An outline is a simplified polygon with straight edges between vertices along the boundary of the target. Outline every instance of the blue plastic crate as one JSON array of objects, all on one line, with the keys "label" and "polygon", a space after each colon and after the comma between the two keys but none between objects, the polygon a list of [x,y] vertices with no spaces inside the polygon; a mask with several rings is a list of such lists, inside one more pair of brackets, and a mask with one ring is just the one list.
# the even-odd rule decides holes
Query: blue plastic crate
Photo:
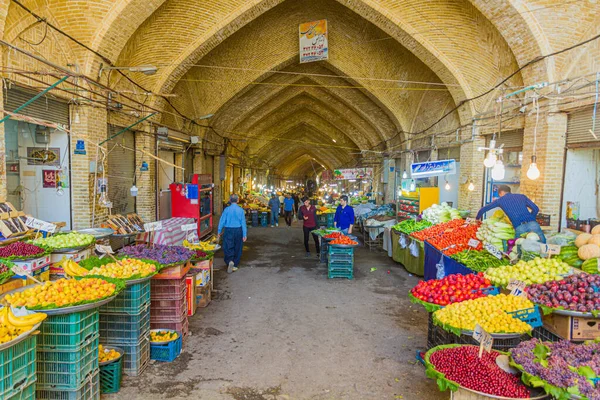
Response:
[{"label": "blue plastic crate", "polygon": [[332,279],[335,278],[340,278],[353,279],[353,271],[349,270],[351,271],[346,271],[342,272],[338,271],[328,271],[328,278]]},{"label": "blue plastic crate", "polygon": [[95,338],[85,345],[75,351],[54,351],[38,350],[37,353],[36,371],[38,389],[54,389],[75,390],[98,371],[99,363],[99,356],[98,352],[99,342],[99,336],[97,333]]},{"label": "blue plastic crate", "polygon": [[11,394],[2,395],[0,398],[7,400],[35,400],[36,396],[36,385],[35,376],[31,378],[27,384],[20,387],[15,391]]},{"label": "blue plastic crate", "polygon": [[35,366],[36,354],[36,335],[31,335],[26,339],[4,350],[0,351],[0,399],[9,396],[14,391],[23,388],[33,376],[35,380],[36,364]]},{"label": "blue plastic crate", "polygon": [[175,340],[167,343],[150,343],[150,358],[157,361],[170,362],[174,361],[179,355],[181,353],[182,345],[182,336],[180,332],[177,333],[179,337]]},{"label": "blue plastic crate", "polygon": [[543,324],[541,316],[539,309],[536,304],[534,307],[526,309],[514,311],[515,312],[507,312],[514,317],[519,319],[524,322],[525,322],[535,328],[541,327]]},{"label": "blue plastic crate", "polygon": [[342,271],[340,272],[347,271],[353,271],[353,263],[343,262],[335,262],[330,260],[328,264],[328,270],[331,271]]},{"label": "blue plastic crate", "polygon": [[150,329],[150,306],[148,303],[145,309],[136,315],[124,314],[100,313],[99,329],[100,335],[101,342],[112,341],[124,341],[134,343],[139,342],[140,338],[146,336]]},{"label": "blue plastic crate", "polygon": [[147,336],[142,338],[139,342],[132,344],[115,341],[107,342],[104,346],[109,347],[114,346],[119,347],[124,351],[122,368],[125,375],[132,376],[139,376],[145,369],[148,365],[150,360],[150,345],[149,332]]},{"label": "blue plastic crate", "polygon": [[76,350],[96,335],[99,329],[99,317],[98,308],[90,310],[76,313],[50,316],[41,324],[37,345],[38,349],[59,350]]},{"label": "blue plastic crate", "polygon": [[150,296],[151,290],[150,285],[150,280],[129,286],[112,301],[100,308],[100,313],[123,313],[136,315],[143,311],[150,302]]},{"label": "blue plastic crate", "polygon": [[352,255],[354,254],[354,248],[350,247],[350,248],[339,247],[335,246],[329,246],[329,250],[328,252],[330,256],[339,254]]},{"label": "blue plastic crate", "polygon": [[90,377],[75,390],[71,390],[51,389],[36,387],[36,399],[41,400],[100,400],[100,394],[99,371],[96,371],[96,373]]}]

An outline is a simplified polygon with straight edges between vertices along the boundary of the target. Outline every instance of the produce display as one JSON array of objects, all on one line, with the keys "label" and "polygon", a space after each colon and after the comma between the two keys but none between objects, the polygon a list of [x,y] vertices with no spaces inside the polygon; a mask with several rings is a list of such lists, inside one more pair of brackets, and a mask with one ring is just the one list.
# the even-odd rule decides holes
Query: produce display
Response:
[{"label": "produce display", "polygon": [[443,254],[450,255],[461,252],[465,250],[473,248],[480,251],[482,247],[481,243],[478,243],[476,247],[469,247],[468,242],[472,239],[474,239],[480,223],[478,221],[473,223],[467,224],[455,229],[450,230],[442,235],[432,237],[427,240],[430,244],[439,250],[441,250]]},{"label": "produce display", "polygon": [[415,232],[411,233],[410,236],[418,240],[422,241],[447,233],[452,232],[454,229],[462,227],[466,221],[461,219],[457,219],[447,222],[438,224],[422,230]]},{"label": "produce display", "polygon": [[134,245],[125,247],[120,251],[121,254],[135,258],[153,260],[163,265],[175,265],[184,263],[190,260],[194,254],[191,250],[182,246],[155,245],[151,247],[142,244],[138,245]]},{"label": "produce display", "polygon": [[43,309],[54,309],[95,302],[114,295],[118,292],[116,291],[123,289],[124,285],[119,286],[115,283],[109,282],[102,279],[90,278],[80,280],[68,279],[61,279],[54,281],[48,281],[41,285],[37,285],[20,292],[15,292],[7,294],[4,298],[10,305],[18,307],[25,307],[32,310]]},{"label": "produce display", "polygon": [[503,247],[503,240],[513,239],[515,236],[515,231],[510,222],[506,219],[504,214],[501,210],[494,214],[494,216],[483,221],[476,235],[477,239],[486,244],[490,244],[501,250]]},{"label": "produce display", "polygon": [[496,363],[496,358],[502,354],[497,351],[483,352],[479,359],[479,347],[464,345],[449,345],[435,347],[426,354],[427,375],[438,379],[438,384],[442,390],[449,388],[456,390],[459,386],[480,392],[496,396],[508,398],[526,399],[530,397],[530,390],[521,383],[518,377],[502,370]]},{"label": "produce display", "polygon": [[510,350],[513,365],[523,372],[522,380],[526,383],[542,388],[555,399],[572,399],[571,395],[576,395],[583,399],[596,400],[600,399],[600,386],[594,381],[600,372],[600,342],[588,342],[581,344],[575,344],[565,340],[558,342],[542,342],[535,338],[521,343],[517,347]]},{"label": "produce display", "polygon": [[487,251],[483,251],[472,249],[466,250],[451,255],[451,258],[461,263],[471,270],[478,272],[484,272],[490,268],[494,268],[509,264],[510,262],[505,258],[498,259]]},{"label": "produce display", "polygon": [[46,319],[47,315],[43,313],[34,313],[24,316],[16,316],[10,307],[3,307],[0,311],[0,344],[8,342],[15,339],[21,335],[32,330],[36,324],[40,323]]},{"label": "produce display", "polygon": [[596,229],[597,226],[593,228],[597,231],[592,230],[592,233],[583,233],[577,236],[575,240],[575,245],[578,249],[577,254],[581,260],[586,261],[591,259],[595,259],[600,257],[600,230]]},{"label": "produce display", "polygon": [[485,275],[490,281],[496,285],[504,287],[508,285],[511,279],[525,282],[527,284],[542,283],[562,278],[573,271],[571,266],[557,259],[537,258],[530,261],[520,261],[513,265],[508,265],[486,270]]},{"label": "produce display", "polygon": [[320,236],[324,236],[330,233],[335,232],[339,232],[339,230],[335,229],[318,229],[311,231],[311,233]]},{"label": "produce display", "polygon": [[424,229],[433,226],[430,222],[426,220],[416,221],[412,219],[409,219],[402,221],[392,227],[395,230],[406,234],[410,234]]},{"label": "produce display", "polygon": [[437,280],[420,281],[416,286],[411,289],[410,294],[416,299],[424,302],[441,306],[486,296],[488,294],[480,289],[489,288],[491,285],[490,281],[485,278],[482,273],[465,275],[457,274],[449,275],[441,279]]},{"label": "produce display", "polygon": [[99,344],[99,362],[102,363],[108,362],[117,359],[121,357],[121,353],[120,353],[114,349],[105,348],[102,344]]},{"label": "produce display", "polygon": [[34,245],[50,249],[52,251],[64,249],[84,247],[92,245],[95,241],[94,235],[82,234],[75,232],[71,232],[72,233],[54,235],[46,238],[39,238],[32,241]]},{"label": "produce display", "polygon": [[43,248],[39,247],[35,245],[23,242],[15,242],[5,246],[0,247],[0,258],[5,259],[17,260],[22,259],[28,259],[40,257],[46,254],[48,252]]},{"label": "produce display", "polygon": [[14,265],[10,260],[7,260],[3,259],[5,260],[0,260],[0,284],[2,284],[9,280],[14,274],[11,269]]},{"label": "produce display", "polygon": [[526,333],[532,330],[531,326],[507,313],[535,307],[526,297],[501,294],[495,296],[482,297],[475,299],[451,304],[433,313],[434,323],[440,325],[445,329],[458,334],[462,331],[473,331],[477,323],[486,331],[491,334],[496,333]]},{"label": "produce display", "polygon": [[329,239],[335,239],[340,238],[344,236],[346,236],[345,235],[338,231],[334,232],[332,232],[323,236],[324,238]]},{"label": "produce display", "polygon": [[590,312],[596,315],[600,312],[600,276],[581,273],[582,274],[572,275],[559,280],[551,281],[541,284],[535,284],[528,287],[527,292],[528,298],[532,301],[546,308],[561,309],[582,312]]},{"label": "produce display", "polygon": [[204,242],[200,241],[199,243],[190,243],[189,241],[185,240],[183,242],[183,246],[188,249],[193,250],[201,250],[206,252],[209,251],[214,251],[217,245],[209,242],[210,241],[206,241]]},{"label": "produce display", "polygon": [[589,274],[596,274],[600,273],[599,267],[600,263],[599,265],[600,258],[591,258],[587,260],[583,262],[582,261],[580,268],[585,272]]},{"label": "produce display", "polygon": [[193,250],[194,254],[192,258],[193,261],[199,261],[211,259],[214,257],[214,253],[210,252],[206,252],[202,250]]},{"label": "produce display", "polygon": [[[584,262],[579,258],[578,253],[578,247],[574,245],[561,246],[560,254],[555,257],[568,264],[573,267],[582,268]],[[591,272],[587,271],[585,272],[594,273],[598,273],[597,268],[596,271]]]},{"label": "produce display", "polygon": [[177,332],[164,330],[166,331],[157,330],[159,331],[151,331],[150,334],[150,341],[153,342],[167,342],[175,340],[179,337],[178,336]]},{"label": "produce display", "polygon": [[88,276],[100,276],[118,279],[140,279],[157,273],[157,266],[137,259],[129,258],[121,258],[118,263],[113,262],[107,263],[102,263],[89,269],[84,268],[71,259],[64,259],[61,262],[64,270],[67,275],[77,277]]},{"label": "produce display", "polygon": [[329,242],[332,245],[358,245],[358,242],[355,241],[351,239],[347,236],[343,235]]},{"label": "produce display", "polygon": [[450,221],[456,219],[461,219],[460,211],[451,207],[445,202],[440,205],[434,204],[430,207],[424,210],[422,214],[424,219],[432,223],[433,224],[437,224]]}]

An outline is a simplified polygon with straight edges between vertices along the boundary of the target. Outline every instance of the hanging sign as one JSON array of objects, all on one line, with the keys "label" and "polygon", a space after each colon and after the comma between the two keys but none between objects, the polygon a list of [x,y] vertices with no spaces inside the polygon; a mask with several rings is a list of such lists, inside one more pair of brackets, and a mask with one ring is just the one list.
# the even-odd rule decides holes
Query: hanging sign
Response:
[{"label": "hanging sign", "polygon": [[542,244],[541,243],[540,248],[541,253],[547,254],[548,256],[552,255],[556,255],[560,254],[561,249],[561,245],[549,244]]},{"label": "hanging sign", "polygon": [[95,248],[99,253],[106,254],[113,254],[114,252],[111,246],[101,245],[97,244],[96,243]]},{"label": "hanging sign", "polygon": [[86,155],[85,143],[84,140],[77,140],[76,145],[76,147],[74,151],[74,154],[81,155]]},{"label": "hanging sign", "polygon": [[56,230],[56,225],[51,223],[40,220],[32,217],[28,217],[25,222],[26,226],[36,230],[43,231],[45,231],[49,233],[54,233]]},{"label": "hanging sign", "polygon": [[328,42],[327,19],[315,21],[299,24],[299,47],[300,63],[305,63],[329,59],[328,58]]},{"label": "hanging sign", "polygon": [[149,232],[161,230],[163,229],[162,225],[162,221],[157,221],[155,222],[145,223],[144,226],[144,231]]},{"label": "hanging sign", "polygon": [[369,179],[373,177],[373,168],[353,168],[351,169],[344,169],[334,170],[334,180],[350,180]]},{"label": "hanging sign", "polygon": [[411,164],[411,178],[423,178],[435,176],[448,175],[452,175],[456,174],[456,163],[454,159],[450,160],[441,160],[428,162],[416,163]]}]

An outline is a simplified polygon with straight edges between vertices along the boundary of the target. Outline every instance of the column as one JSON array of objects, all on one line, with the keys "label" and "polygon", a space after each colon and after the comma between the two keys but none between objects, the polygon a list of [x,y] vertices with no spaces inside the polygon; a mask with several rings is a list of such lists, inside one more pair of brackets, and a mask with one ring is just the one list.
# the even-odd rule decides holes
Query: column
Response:
[{"label": "column", "polygon": [[[157,202],[156,161],[140,152],[136,152],[136,185],[138,188],[138,195],[136,199],[136,211],[143,221],[148,222],[157,220]],[[151,154],[156,154],[156,140],[154,136],[146,134],[141,131],[136,131],[136,148],[149,152]],[[139,171],[143,160],[148,164],[148,171]]]},{"label": "column", "polygon": [[[183,182],[184,180],[184,170],[180,169],[181,168],[176,168],[175,171],[175,181],[178,182]],[[180,152],[175,154],[175,164],[179,167],[183,167],[183,153]]]},{"label": "column", "polygon": [[220,215],[222,211],[223,207],[222,187],[223,183],[221,179],[221,170],[220,163],[221,156],[214,156],[213,167],[213,174],[214,190],[213,194],[214,210],[215,215]]},{"label": "column", "polygon": [[[485,152],[479,152],[477,148],[485,146],[485,138],[475,135],[474,141],[462,144],[460,150],[460,161],[461,175],[467,178],[465,183],[460,185],[458,196],[458,208],[464,210],[470,210],[473,217],[482,206],[484,182],[484,168],[483,161],[485,157]],[[472,191],[468,191],[469,180],[473,182],[475,189]]]}]

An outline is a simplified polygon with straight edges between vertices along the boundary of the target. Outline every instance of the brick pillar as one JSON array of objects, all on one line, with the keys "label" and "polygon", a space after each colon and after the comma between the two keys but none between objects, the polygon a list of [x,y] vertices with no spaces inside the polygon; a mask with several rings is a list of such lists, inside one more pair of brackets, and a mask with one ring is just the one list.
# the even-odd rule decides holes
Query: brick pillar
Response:
[{"label": "brick pillar", "polygon": [[543,214],[551,214],[551,228],[557,230],[560,217],[560,194],[562,190],[562,181],[564,165],[564,150],[566,143],[567,113],[551,113],[549,114],[540,114],[537,129],[537,141],[536,148],[537,164],[541,174],[537,180],[533,181],[527,178],[526,174],[530,164],[533,151],[534,131],[536,123],[534,114],[526,119],[523,144],[523,156],[520,191],[537,204]]},{"label": "brick pillar", "polygon": [[213,167],[213,174],[214,190],[213,194],[214,210],[215,215],[220,215],[222,211],[223,206],[222,187],[223,181],[221,180],[220,167],[220,156],[214,156]]},{"label": "brick pillar", "polygon": [[[140,152],[136,152],[136,185],[138,188],[138,195],[136,201],[136,212],[144,222],[156,221],[157,217],[156,213],[157,207],[157,193],[156,170],[156,163],[154,159]],[[146,134],[142,131],[136,131],[136,148],[149,152],[151,154],[156,154],[156,139],[151,135]],[[139,171],[143,160],[148,164],[148,171]]]},{"label": "brick pillar", "polygon": [[194,155],[193,164],[193,173],[196,174],[203,174],[205,170],[204,164],[205,162],[205,157],[202,151],[196,151]]},{"label": "brick pillar", "polygon": [[[467,178],[467,182],[459,186],[458,201],[458,209],[471,210],[471,215],[474,216],[482,206],[484,179],[484,168],[483,161],[485,157],[485,152],[479,152],[476,148],[485,146],[485,140],[483,137],[475,136],[475,140],[461,145],[460,152],[460,175]],[[468,191],[468,187],[469,181],[472,181],[475,187],[474,191]]]},{"label": "brick pillar", "polygon": [[[394,190],[395,192],[396,166],[396,159],[389,159],[388,170],[388,182],[385,186],[384,201],[385,204],[393,203],[395,196]],[[393,171],[389,170],[393,168]]]},{"label": "brick pillar", "polygon": [[[0,202],[6,201],[7,197],[7,190],[6,167],[6,161],[5,152],[6,154],[5,145],[5,125],[3,122],[0,126]],[[0,91],[0,104],[4,104],[3,97],[3,91]],[[3,58],[0,54],[0,60]]]},{"label": "brick pillar", "polygon": [[[75,155],[71,152],[71,183],[73,225],[74,229],[96,226],[105,221],[108,214],[108,209],[100,206],[98,202],[101,194],[97,191],[95,202],[95,219],[92,215],[94,200],[94,190],[95,184],[93,170],[90,174],[90,162],[95,160],[98,153],[98,160],[97,167],[102,166],[106,171],[107,165],[107,159],[102,162],[103,158],[96,145],[107,138],[107,110],[78,106],[79,124],[72,121],[71,129],[74,133],[71,137],[71,149],[75,149],[77,140],[83,139],[86,143],[87,155]],[[98,171],[97,177],[102,178],[102,172]],[[110,201],[110,176],[108,180]],[[102,147],[106,150],[106,143]]]},{"label": "brick pillar", "polygon": [[[184,180],[184,170],[180,169],[181,168],[176,168],[175,171],[175,181],[178,182],[183,182]],[[182,167],[183,165],[183,153],[176,153],[175,156],[175,165]]]}]

